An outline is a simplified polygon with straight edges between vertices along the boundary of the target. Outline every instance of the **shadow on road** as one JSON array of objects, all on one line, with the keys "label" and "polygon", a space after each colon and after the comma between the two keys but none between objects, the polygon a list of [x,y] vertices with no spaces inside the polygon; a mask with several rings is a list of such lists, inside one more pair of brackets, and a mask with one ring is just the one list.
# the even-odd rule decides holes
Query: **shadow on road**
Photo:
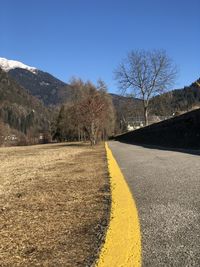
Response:
[{"label": "shadow on road", "polygon": [[152,145],[136,143],[119,140],[113,140],[116,141],[132,145],[140,146],[148,149],[155,149],[168,151],[172,151],[177,152],[190,154],[195,155],[199,155],[200,157],[200,152],[199,148],[198,150],[182,148],[163,147],[163,146]]}]

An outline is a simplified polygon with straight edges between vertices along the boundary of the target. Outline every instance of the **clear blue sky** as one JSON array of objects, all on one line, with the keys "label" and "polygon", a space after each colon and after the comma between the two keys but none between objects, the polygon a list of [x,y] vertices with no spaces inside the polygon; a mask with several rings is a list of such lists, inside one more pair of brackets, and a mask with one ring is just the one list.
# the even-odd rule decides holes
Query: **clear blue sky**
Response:
[{"label": "clear blue sky", "polygon": [[180,71],[175,87],[181,87],[189,84],[200,77],[200,0],[194,0],[74,0],[7,0],[0,3],[0,57],[17,60],[45,71],[49,72],[64,81],[68,81],[71,76],[79,76],[85,80],[89,79],[94,82],[99,78],[104,79],[112,92],[117,91],[117,86],[113,78],[113,71],[128,51],[136,49],[165,49],[169,55],[178,66]]}]

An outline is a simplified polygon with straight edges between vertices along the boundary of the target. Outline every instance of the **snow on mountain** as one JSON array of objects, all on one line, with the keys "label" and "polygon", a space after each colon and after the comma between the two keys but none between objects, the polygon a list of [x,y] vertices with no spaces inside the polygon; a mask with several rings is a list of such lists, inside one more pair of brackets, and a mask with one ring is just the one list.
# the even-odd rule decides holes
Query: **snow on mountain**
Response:
[{"label": "snow on mountain", "polygon": [[7,58],[1,58],[0,56],[0,66],[3,70],[7,72],[11,70],[11,69],[22,68],[20,69],[25,69],[35,74],[37,73],[37,69],[34,67],[29,66],[22,63],[18,61],[11,60],[5,59]]}]

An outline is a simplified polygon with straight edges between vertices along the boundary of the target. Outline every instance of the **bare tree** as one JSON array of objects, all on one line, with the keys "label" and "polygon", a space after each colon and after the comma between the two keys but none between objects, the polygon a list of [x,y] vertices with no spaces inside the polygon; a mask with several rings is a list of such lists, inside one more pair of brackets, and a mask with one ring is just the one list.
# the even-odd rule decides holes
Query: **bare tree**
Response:
[{"label": "bare tree", "polygon": [[99,81],[98,85],[99,87],[97,91],[97,89],[92,83],[88,82],[85,85],[85,87],[86,93],[84,98],[80,101],[79,106],[79,112],[80,110],[79,118],[81,119],[81,123],[88,136],[91,143],[91,145],[95,145],[98,139],[100,133],[104,135],[105,133],[106,128],[112,128],[111,123],[112,125],[111,117],[110,119],[109,113],[111,113],[111,102],[109,102],[109,98],[106,92],[106,87],[104,83]]},{"label": "bare tree", "polygon": [[140,51],[134,51],[130,52],[115,71],[115,77],[119,84],[122,93],[126,93],[129,88],[134,95],[134,96],[142,99],[143,103],[144,113],[145,125],[148,125],[148,120],[149,102],[150,98],[163,92],[167,90],[174,82],[177,73],[177,69],[170,58],[167,55],[165,51],[161,50],[147,51],[142,50]]},{"label": "bare tree", "polygon": [[97,90],[101,96],[101,98],[104,103],[104,108],[103,113],[104,115],[102,120],[101,121],[101,127],[102,139],[105,140],[110,136],[113,136],[114,134],[116,118],[116,112],[113,103],[111,95],[108,94],[108,89],[106,84],[103,80],[99,79],[97,82],[97,87],[96,85]]},{"label": "bare tree", "polygon": [[68,140],[73,139],[77,140],[88,139],[90,140],[91,145],[95,145],[98,139],[104,139],[108,136],[113,135],[114,125],[114,111],[112,102],[111,98],[107,93],[107,89],[105,83],[99,80],[97,86],[94,85],[89,81],[85,83],[79,79],[73,79],[71,85],[74,89],[74,94],[71,102],[63,106],[60,111],[57,121],[57,129],[55,137],[60,140],[68,138]]}]

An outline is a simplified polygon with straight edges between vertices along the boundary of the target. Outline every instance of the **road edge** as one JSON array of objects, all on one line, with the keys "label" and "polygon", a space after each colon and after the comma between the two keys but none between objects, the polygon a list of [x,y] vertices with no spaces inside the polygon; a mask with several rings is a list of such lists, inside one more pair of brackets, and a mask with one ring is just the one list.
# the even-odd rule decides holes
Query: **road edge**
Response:
[{"label": "road edge", "polygon": [[106,154],[107,154],[108,169],[110,177],[111,189],[111,201],[112,199],[111,207],[110,222],[107,231],[104,244],[101,249],[99,258],[94,266],[99,267],[109,267],[113,266],[120,267],[141,267],[142,263],[141,250],[141,239],[139,218],[135,202],[123,175],[107,143],[105,143]]}]

